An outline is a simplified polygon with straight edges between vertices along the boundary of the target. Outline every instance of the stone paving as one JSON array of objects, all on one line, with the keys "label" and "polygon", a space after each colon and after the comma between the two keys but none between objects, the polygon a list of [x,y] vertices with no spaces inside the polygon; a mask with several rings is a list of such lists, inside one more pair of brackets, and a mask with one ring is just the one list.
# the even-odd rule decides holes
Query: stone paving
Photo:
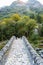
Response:
[{"label": "stone paving", "polygon": [[26,47],[22,39],[16,39],[18,40],[14,40],[10,50],[5,64],[2,65],[32,65],[29,58],[30,57],[27,52],[28,52]]},{"label": "stone paving", "polygon": [[[4,56],[3,53],[1,53],[0,58],[1,60],[0,60],[0,65],[43,65],[43,59],[36,53],[36,51],[33,49],[33,47],[30,45],[30,43],[28,42],[27,38],[24,36],[22,38],[18,38],[16,39],[16,37],[13,36],[12,38],[10,39],[9,43],[7,45],[6,44],[2,51],[7,53],[4,53]],[[8,49],[7,52],[6,49]],[[9,44],[11,44],[9,45]],[[1,58],[1,57],[3,57]],[[9,49],[8,49],[9,48]]]}]

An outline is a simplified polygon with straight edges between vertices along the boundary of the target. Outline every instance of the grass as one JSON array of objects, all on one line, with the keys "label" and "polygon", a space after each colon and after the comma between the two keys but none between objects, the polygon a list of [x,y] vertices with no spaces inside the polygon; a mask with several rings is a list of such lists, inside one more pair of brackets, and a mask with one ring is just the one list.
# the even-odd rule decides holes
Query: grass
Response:
[{"label": "grass", "polygon": [[4,41],[1,41],[0,44],[0,50],[5,46],[8,40]]},{"label": "grass", "polygon": [[[40,37],[40,39],[33,41],[31,41],[28,37],[28,39],[30,43],[34,49],[39,48],[39,45],[42,44],[43,44],[42,42],[41,44],[41,40],[43,40],[43,37]],[[41,47],[40,46],[40,48],[41,48]]]}]

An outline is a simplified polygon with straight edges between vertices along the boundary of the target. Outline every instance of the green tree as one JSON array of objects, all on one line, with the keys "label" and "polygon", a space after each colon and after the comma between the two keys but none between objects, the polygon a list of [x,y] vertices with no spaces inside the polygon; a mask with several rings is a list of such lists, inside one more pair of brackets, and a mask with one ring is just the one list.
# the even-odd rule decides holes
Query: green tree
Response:
[{"label": "green tree", "polygon": [[38,23],[42,23],[43,21],[43,15],[37,14],[36,18],[37,22]]},{"label": "green tree", "polygon": [[12,16],[12,20],[16,21],[16,22],[20,20],[20,18],[21,18],[19,14],[15,14],[13,15]]},{"label": "green tree", "polygon": [[35,29],[36,25],[36,21],[34,19],[30,19],[26,24],[28,34],[29,36],[34,29]]}]

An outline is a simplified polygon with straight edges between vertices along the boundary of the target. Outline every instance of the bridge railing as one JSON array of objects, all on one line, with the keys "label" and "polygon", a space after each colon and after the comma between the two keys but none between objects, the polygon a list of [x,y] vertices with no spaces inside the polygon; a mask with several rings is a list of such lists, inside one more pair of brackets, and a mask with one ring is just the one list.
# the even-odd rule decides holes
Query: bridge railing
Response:
[{"label": "bridge railing", "polygon": [[17,39],[15,38],[17,37],[13,36],[11,38],[5,46],[1,49],[0,54],[0,63],[4,55],[7,51],[7,49],[8,51],[10,47],[13,42],[13,40]]},{"label": "bridge railing", "polygon": [[24,35],[22,38],[28,48],[29,51],[31,56],[32,56],[32,60],[33,59],[35,64],[38,65],[43,65],[43,60],[37,53],[33,48],[29,42],[28,41],[26,37]]}]

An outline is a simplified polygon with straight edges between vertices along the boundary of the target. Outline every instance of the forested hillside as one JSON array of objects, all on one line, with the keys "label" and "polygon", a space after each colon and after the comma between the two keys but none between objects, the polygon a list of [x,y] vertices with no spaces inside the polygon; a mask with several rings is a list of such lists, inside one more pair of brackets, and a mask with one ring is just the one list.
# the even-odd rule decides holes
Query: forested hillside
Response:
[{"label": "forested hillside", "polygon": [[[39,43],[40,42],[38,41],[43,40],[43,5],[42,5],[36,0],[32,1],[34,0],[29,0],[29,2],[27,3],[23,3],[16,1],[13,2],[10,6],[6,6],[6,7],[0,9],[0,41],[9,40],[13,35],[17,37],[19,37],[26,36],[30,42],[32,42],[35,47],[37,43],[38,45]],[[35,4],[34,5],[34,3],[35,3]]]},{"label": "forested hillside", "polygon": [[37,15],[37,13],[43,14],[43,5],[36,0],[28,0],[28,2],[26,3],[18,1],[15,1],[9,6],[4,7],[0,9],[0,19],[5,18],[6,16],[6,18],[10,16],[15,13],[18,13],[23,15],[24,14],[29,16],[33,15],[31,16],[36,15]]},{"label": "forested hillside", "polygon": [[[15,14],[14,14],[8,18],[3,18],[5,19],[1,20],[0,25],[0,42],[3,38],[3,40],[8,39],[12,36],[14,35],[18,37],[20,37],[24,35],[27,37],[31,38],[32,34],[33,35],[35,34],[33,34],[35,29],[39,30],[38,31],[38,35],[41,36],[43,36],[43,16],[39,15],[35,17],[35,15],[33,19],[33,17],[30,17],[25,15]],[[33,36],[33,37],[34,37],[35,36]]]}]

